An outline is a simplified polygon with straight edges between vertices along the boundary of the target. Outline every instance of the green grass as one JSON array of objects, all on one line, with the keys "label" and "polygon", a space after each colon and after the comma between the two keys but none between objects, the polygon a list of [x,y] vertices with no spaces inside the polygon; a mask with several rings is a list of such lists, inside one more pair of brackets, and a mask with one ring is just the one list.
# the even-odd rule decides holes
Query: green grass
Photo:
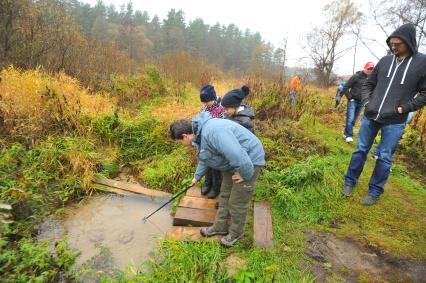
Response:
[{"label": "green grass", "polygon": [[187,150],[180,146],[176,148],[170,153],[156,156],[148,163],[140,163],[137,165],[141,167],[140,178],[151,188],[160,188],[175,193],[176,191],[181,189],[182,181],[186,179],[192,179],[192,174],[195,169],[193,159]]},{"label": "green grass", "polygon": [[[157,252],[148,265],[144,264],[138,271],[130,268],[118,277],[102,279],[106,282],[269,282],[312,282],[314,277],[309,270],[312,260],[305,255],[305,229],[331,233],[341,237],[350,237],[364,244],[384,250],[397,257],[426,261],[426,187],[411,177],[403,164],[395,164],[383,196],[378,204],[372,207],[364,207],[359,204],[360,197],[366,193],[374,162],[369,158],[353,197],[348,199],[341,196],[342,180],[355,145],[346,144],[341,137],[340,127],[326,121],[338,121],[337,114],[324,111],[328,118],[308,113],[302,114],[298,120],[284,119],[269,121],[255,121],[259,127],[257,132],[264,145],[268,159],[255,191],[254,199],[271,201],[275,247],[271,251],[253,247],[252,210],[249,217],[245,236],[232,248],[225,250],[215,242],[185,242],[164,240],[160,243]],[[33,226],[46,215],[87,194],[90,190],[83,189],[94,170],[94,163],[103,163],[103,175],[118,173],[120,163],[131,163],[139,172],[139,176],[149,187],[174,192],[181,190],[191,177],[194,169],[194,156],[191,151],[171,141],[168,136],[169,121],[184,112],[195,111],[200,107],[194,89],[180,97],[169,97],[157,96],[142,103],[139,116],[125,120],[111,115],[83,121],[89,131],[87,137],[51,137],[31,148],[16,144],[4,147],[0,154],[0,201],[13,204],[17,203],[22,213],[20,220],[9,227],[0,227],[6,233],[0,240],[0,263],[7,261],[10,269],[7,277],[15,279],[36,267],[35,277],[47,267],[46,276],[55,277],[59,268],[65,272],[74,259],[67,253],[55,260],[63,263],[50,269],[46,265],[44,246],[22,240],[33,236],[35,231]],[[235,275],[227,275],[226,259],[231,255],[245,260]],[[327,101],[320,97],[317,106],[325,110]],[[332,275],[330,281],[338,281],[339,275]],[[175,105],[182,105],[181,111],[174,109]],[[332,228],[330,223],[337,223],[339,228]],[[20,250],[21,246],[29,249]]]},{"label": "green grass", "polygon": [[[366,245],[385,250],[398,257],[426,260],[426,242],[424,229],[426,210],[426,191],[423,185],[410,178],[403,165],[395,166],[383,197],[378,205],[366,208],[359,204],[359,199],[367,190],[368,180],[374,165],[372,160],[368,160],[354,197],[350,199],[342,198],[341,191],[343,179],[354,145],[346,144],[341,137],[340,132],[334,124],[323,125],[319,118],[307,113],[302,115],[298,121],[282,120],[262,124],[262,129],[258,133],[267,153],[268,161],[259,180],[255,193],[255,200],[269,200],[272,204],[272,211],[275,246],[274,250],[264,250],[252,247],[252,217],[250,216],[246,231],[247,235],[234,247],[228,250],[223,250],[214,243],[209,244],[212,250],[217,251],[216,255],[219,261],[224,261],[231,254],[247,260],[243,268],[234,276],[220,278],[228,282],[242,282],[246,280],[258,282],[311,282],[314,278],[308,269],[311,261],[304,253],[306,239],[304,231],[308,229],[336,234],[340,237],[351,237]],[[184,243],[165,241],[160,247],[160,253],[167,251],[166,261],[155,261],[154,265],[157,269],[145,277],[133,277],[146,279],[155,274],[156,278],[166,281],[173,276],[178,283],[184,280],[202,283],[204,279],[186,268],[184,257],[205,259],[199,243]],[[176,149],[169,154],[161,154],[149,162],[142,176],[151,185],[162,187],[173,181],[173,177],[180,172],[189,172],[191,168],[183,166],[184,170],[174,170],[190,160],[185,149]],[[143,115],[148,116],[161,106],[166,108],[168,101],[163,98],[151,102],[142,108]],[[193,261],[193,268],[203,269],[203,261]],[[191,252],[190,256],[175,247],[180,245]],[[329,280],[338,280],[339,276],[334,273]],[[319,105],[324,108],[324,101],[319,98]],[[338,223],[338,228],[331,228],[331,223]],[[214,282],[221,282],[216,279],[208,278]],[[168,268],[172,265],[177,269]],[[168,272],[163,274],[165,268]]]},{"label": "green grass", "polygon": [[112,279],[105,278],[102,282],[228,282],[226,274],[226,269],[220,264],[224,256],[224,251],[217,243],[209,241],[202,241],[193,243],[182,241],[175,241],[165,240],[160,244],[157,257],[160,259],[149,263],[148,272],[141,274],[136,270],[129,270],[125,272],[118,278]]},{"label": "green grass", "polygon": [[[374,165],[374,161],[369,158],[353,198],[348,199],[340,195],[345,173],[355,145],[345,143],[341,137],[341,133],[333,123],[324,125],[320,118],[307,113],[301,115],[300,120],[282,120],[270,122],[261,122],[261,130],[257,132],[264,145],[268,157],[268,161],[258,182],[255,193],[255,200],[269,200],[272,205],[272,211],[275,248],[271,250],[264,250],[253,247],[252,216],[249,216],[246,234],[232,249],[222,250],[214,242],[210,248],[217,252],[218,261],[225,261],[228,256],[234,255],[247,261],[237,274],[222,278],[227,282],[303,282],[310,282],[315,279],[308,269],[312,261],[304,254],[306,237],[304,233],[306,229],[336,234],[339,237],[350,237],[364,244],[384,250],[397,257],[421,260],[426,260],[426,235],[424,231],[426,215],[426,187],[411,178],[402,164],[395,165],[384,194],[378,205],[371,207],[364,207],[359,204],[360,197],[367,193],[368,181]],[[190,256],[179,249],[167,248],[167,260],[154,261],[155,268],[160,268],[146,277],[133,277],[140,279],[155,275],[159,280],[166,281],[170,278],[179,278],[174,282],[183,282],[183,278],[192,282],[207,282],[187,268],[185,260],[180,257],[182,253],[190,260],[194,258],[203,258],[203,249],[199,248],[200,243],[184,243],[165,241],[160,247],[161,254],[165,247],[183,246],[191,252]],[[173,153],[156,158],[144,174],[156,182],[173,175],[173,166],[167,166],[168,162],[176,164],[185,161]],[[157,108],[154,103],[143,109],[144,115],[148,115]],[[324,109],[327,102],[320,97],[317,104]],[[336,281],[342,280],[338,274],[331,274],[330,280]],[[203,262],[194,261],[195,268],[203,269]],[[332,113],[326,113],[335,120],[339,120]],[[332,228],[331,223],[338,223],[338,228]],[[167,274],[160,272],[167,268]],[[221,282],[214,279],[208,278],[214,282]],[[169,268],[172,264],[177,269]]]},{"label": "green grass", "polygon": [[11,204],[14,223],[8,224],[0,223],[0,273],[4,282],[56,282],[62,277],[66,280],[72,280],[73,276],[67,272],[73,264],[76,256],[69,249],[65,240],[53,245],[47,242],[40,242],[33,239],[37,232],[37,224],[43,221],[44,217],[54,213],[65,205],[88,194],[90,190],[85,184],[93,173],[96,156],[93,143],[89,140],[73,137],[51,137],[30,149],[18,143],[3,148],[0,153],[0,202]]}]

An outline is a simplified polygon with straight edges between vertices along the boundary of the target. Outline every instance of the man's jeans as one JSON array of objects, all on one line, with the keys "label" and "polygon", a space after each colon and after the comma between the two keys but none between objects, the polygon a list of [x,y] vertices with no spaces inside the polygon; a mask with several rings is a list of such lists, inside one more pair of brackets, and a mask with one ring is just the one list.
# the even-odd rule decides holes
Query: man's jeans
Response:
[{"label": "man's jeans", "polygon": [[[376,147],[375,152],[374,150],[373,156],[377,156],[376,157],[380,156],[380,155],[382,144],[380,141],[379,143]],[[415,112],[410,112],[407,117],[407,122],[406,120],[405,126],[409,124],[413,117],[414,113]]]},{"label": "man's jeans", "polygon": [[381,152],[379,157],[376,161],[375,167],[369,183],[369,196],[379,197],[384,192],[383,188],[388,178],[392,164],[392,156],[394,152],[403,131],[405,127],[405,123],[401,124],[382,124],[369,119],[364,116],[361,125],[358,137],[357,150],[353,153],[345,178],[345,184],[351,186],[355,186],[362,171],[368,154],[380,129],[382,133],[380,144],[381,142]]},{"label": "man's jeans", "polygon": [[347,104],[346,123],[344,134],[347,137],[353,137],[353,127],[354,127],[359,116],[362,110],[362,103],[358,102],[354,100],[350,100]]}]

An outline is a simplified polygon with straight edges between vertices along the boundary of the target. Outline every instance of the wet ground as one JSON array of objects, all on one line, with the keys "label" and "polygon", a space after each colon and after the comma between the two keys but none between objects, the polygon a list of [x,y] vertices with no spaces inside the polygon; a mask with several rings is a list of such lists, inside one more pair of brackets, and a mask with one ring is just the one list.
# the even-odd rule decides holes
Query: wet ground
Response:
[{"label": "wet ground", "polygon": [[169,207],[164,208],[154,215],[146,222],[142,221],[143,217],[147,215],[156,209],[168,199],[161,198],[151,198],[138,195],[132,196],[106,195],[91,196],[87,201],[68,207],[65,212],[64,220],[50,220],[42,225],[39,238],[56,239],[61,239],[65,233],[68,237],[68,241],[71,247],[82,253],[76,262],[78,266],[92,262],[89,267],[102,270],[109,268],[120,269],[130,265],[137,265],[148,259],[157,242],[172,225],[172,219]]},{"label": "wet ground", "polygon": [[306,235],[308,239],[307,244],[306,254],[313,259],[313,264],[311,271],[316,277],[316,282],[335,282],[330,275],[334,272],[348,282],[426,282],[426,262],[417,262],[405,259],[398,259],[380,250],[362,246],[353,239],[345,238],[337,238],[331,234],[319,233],[314,233],[311,231],[306,231]]}]

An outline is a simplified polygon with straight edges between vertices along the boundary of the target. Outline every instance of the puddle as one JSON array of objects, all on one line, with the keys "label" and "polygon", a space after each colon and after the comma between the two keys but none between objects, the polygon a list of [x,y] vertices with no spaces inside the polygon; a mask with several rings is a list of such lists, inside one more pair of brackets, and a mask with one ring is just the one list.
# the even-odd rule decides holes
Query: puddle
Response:
[{"label": "puddle", "polygon": [[[86,202],[70,206],[66,210],[63,221],[45,221],[40,230],[39,238],[56,240],[67,234],[70,247],[82,253],[76,261],[78,267],[88,261],[94,261],[97,269],[113,268],[120,269],[130,265],[138,265],[149,258],[149,254],[154,248],[158,242],[172,225],[172,218],[170,214],[170,208],[166,207],[159,211],[144,223],[142,218],[152,212],[165,202],[168,198],[152,198],[138,195],[132,196],[104,195],[91,196]],[[108,266],[102,267],[102,262],[96,263],[96,257],[103,258],[106,250],[108,254]]]}]

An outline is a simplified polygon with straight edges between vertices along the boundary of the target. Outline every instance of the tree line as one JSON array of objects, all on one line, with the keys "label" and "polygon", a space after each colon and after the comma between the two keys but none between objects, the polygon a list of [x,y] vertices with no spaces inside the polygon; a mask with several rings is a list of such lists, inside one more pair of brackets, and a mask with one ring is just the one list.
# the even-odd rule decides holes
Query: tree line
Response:
[{"label": "tree line", "polygon": [[225,71],[259,71],[283,68],[283,49],[275,48],[269,43],[264,41],[259,33],[240,29],[233,24],[226,26],[219,23],[209,25],[199,18],[186,22],[184,11],[171,9],[165,18],[161,19],[156,15],[152,17],[145,11],[134,10],[132,2],[117,8],[113,5],[106,6],[101,0],[94,6],[75,0],[1,0],[0,5],[0,68],[12,64],[26,69],[41,66],[52,72],[63,71],[78,78],[84,83],[88,84],[107,79],[111,73],[131,73],[147,63],[157,60],[163,56],[183,52],[204,60]]},{"label": "tree line", "polygon": [[[259,33],[240,29],[232,23],[226,26],[219,23],[209,25],[199,18],[187,22],[183,10],[171,9],[163,20],[144,11],[135,10],[131,1],[117,8],[113,5],[106,5],[100,0],[93,6],[78,0],[0,0],[0,69],[11,64],[25,69],[41,67],[53,72],[63,71],[70,75],[78,78],[83,84],[98,87],[110,78],[110,74],[133,74],[149,62],[160,66],[166,64],[163,69],[172,73],[182,75],[185,80],[203,69],[208,70],[216,68],[220,70],[246,73],[277,74],[281,77],[285,77],[285,71],[287,40],[285,36],[283,45],[277,48],[263,39]],[[367,48],[377,60],[389,50],[383,43],[364,35],[367,22],[374,22],[387,36],[396,26],[411,21],[417,28],[419,49],[426,48],[426,0],[389,0],[371,1],[367,14],[362,13],[359,6],[350,0],[334,0],[323,7],[323,23],[313,27],[299,43],[303,48],[314,69],[305,69],[309,78],[324,86],[332,85],[337,78],[333,71],[338,61],[349,52],[354,52],[354,69],[357,49],[361,47]],[[369,47],[372,43],[381,43],[384,48],[382,54],[374,54]],[[353,42],[348,47],[341,42]],[[181,74],[183,69],[188,70],[186,75]],[[200,65],[198,70],[193,65]]]}]

